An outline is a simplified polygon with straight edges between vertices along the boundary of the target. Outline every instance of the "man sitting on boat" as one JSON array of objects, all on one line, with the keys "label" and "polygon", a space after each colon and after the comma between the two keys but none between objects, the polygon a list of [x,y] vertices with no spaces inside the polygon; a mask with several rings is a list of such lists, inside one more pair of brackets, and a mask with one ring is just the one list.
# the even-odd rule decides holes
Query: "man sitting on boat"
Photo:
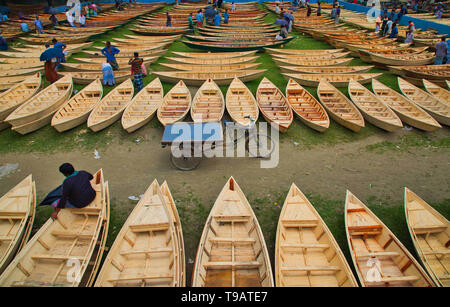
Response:
[{"label": "man sitting on boat", "polygon": [[66,177],[61,186],[49,193],[49,194],[40,205],[50,204],[55,211],[51,215],[52,219],[56,219],[61,209],[66,208],[83,208],[89,205],[96,197],[96,192],[92,187],[90,182],[93,178],[93,175],[85,171],[75,171],[74,167],[69,163],[64,163],[59,167],[59,171]]}]

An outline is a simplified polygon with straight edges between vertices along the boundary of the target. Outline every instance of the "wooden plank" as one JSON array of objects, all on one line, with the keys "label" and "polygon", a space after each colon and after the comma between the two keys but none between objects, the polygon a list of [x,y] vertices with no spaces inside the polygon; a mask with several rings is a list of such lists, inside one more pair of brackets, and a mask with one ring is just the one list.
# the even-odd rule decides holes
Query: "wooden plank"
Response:
[{"label": "wooden plank", "polygon": [[290,272],[297,271],[339,271],[342,269],[337,266],[297,266],[295,267],[281,267],[281,271],[292,271]]},{"label": "wooden plank", "polygon": [[139,250],[131,250],[121,251],[120,254],[123,255],[129,255],[144,254],[161,253],[165,253],[169,252],[170,253],[174,251],[170,248],[153,248],[155,249]]},{"label": "wooden plank", "polygon": [[262,263],[255,261],[250,261],[248,262],[206,262],[204,265],[205,268],[218,269],[222,269],[231,268],[240,269],[238,268],[245,269],[257,268],[263,265],[262,264]]}]

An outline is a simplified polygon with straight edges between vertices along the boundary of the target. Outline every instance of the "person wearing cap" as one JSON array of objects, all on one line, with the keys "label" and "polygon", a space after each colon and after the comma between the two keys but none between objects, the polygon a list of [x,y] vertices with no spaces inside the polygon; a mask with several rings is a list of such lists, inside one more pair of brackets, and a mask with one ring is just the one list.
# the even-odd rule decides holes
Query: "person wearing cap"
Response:
[{"label": "person wearing cap", "polygon": [[51,205],[54,210],[51,216],[54,220],[62,208],[83,208],[89,205],[96,197],[96,192],[92,187],[90,182],[93,178],[93,175],[88,172],[82,170],[77,172],[70,163],[64,163],[59,167],[59,171],[66,177],[63,182],[62,187],[62,197],[54,201]]}]

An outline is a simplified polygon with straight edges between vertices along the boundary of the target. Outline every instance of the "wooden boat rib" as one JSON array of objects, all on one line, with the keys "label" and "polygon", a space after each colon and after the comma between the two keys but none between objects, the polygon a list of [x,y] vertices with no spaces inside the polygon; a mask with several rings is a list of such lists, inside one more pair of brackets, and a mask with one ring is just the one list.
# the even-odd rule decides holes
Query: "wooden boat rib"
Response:
[{"label": "wooden boat rib", "polygon": [[189,111],[191,104],[192,98],[189,90],[181,79],[164,97],[162,105],[158,108],[157,113],[158,120],[165,126],[168,124],[172,124],[178,121],[182,121]]},{"label": "wooden boat rib", "polygon": [[372,79],[372,88],[376,96],[391,108],[394,110],[401,120],[409,125],[425,131],[433,131],[441,127],[439,123],[425,111],[410,100],[404,96],[375,79]]},{"label": "wooden boat rib", "polygon": [[52,115],[56,112],[65,101],[71,96],[73,88],[73,84],[71,76],[67,76],[60,79],[35,95],[30,99],[13,111],[5,120],[6,121],[13,126],[12,129],[22,134],[28,133],[38,129],[50,123]]},{"label": "wooden boat rib", "polygon": [[163,81],[171,83],[176,83],[180,80],[182,80],[188,85],[196,86],[200,87],[207,79],[211,79],[215,80],[216,84],[221,85],[229,85],[232,81],[234,77],[239,77],[243,82],[247,82],[259,78],[267,70],[263,69],[257,70],[246,70],[224,71],[211,72],[197,71],[170,71],[166,72],[162,71],[153,71],[153,74],[158,77]]},{"label": "wooden boat rib", "polygon": [[220,89],[216,83],[211,79],[207,79],[198,90],[194,97],[192,101],[192,105],[190,111],[191,117],[193,121],[198,123],[205,122],[216,122],[220,121],[223,116],[224,111],[225,107],[225,101],[222,93]]},{"label": "wooden boat rib", "polygon": [[105,286],[181,286],[180,275],[181,259],[178,248],[178,239],[169,206],[165,200],[158,183],[154,180],[128,218],[115,240],[103,265],[95,284],[96,287]]},{"label": "wooden boat rib", "polygon": [[[99,79],[104,83],[102,71],[80,71],[60,72],[59,70],[58,75],[61,77],[72,76],[74,84],[89,84],[93,82],[98,79]],[[131,76],[131,70],[120,70],[115,72],[114,73],[114,78],[116,83],[120,83],[130,78]]]},{"label": "wooden boat rib", "polygon": [[344,87],[348,86],[350,79],[354,79],[363,84],[368,83],[374,78],[376,78],[382,75],[382,73],[346,73],[340,74],[336,73],[330,74],[317,74],[283,73],[286,79],[292,78],[300,84],[306,86],[313,87],[317,86],[321,80],[325,80],[337,87]]},{"label": "wooden boat rib", "polygon": [[390,132],[395,131],[403,127],[401,120],[386,104],[361,84],[352,79],[350,79],[348,86],[348,94],[353,102],[361,112],[365,119],[372,124],[382,129]]},{"label": "wooden boat rib", "polygon": [[[101,64],[105,63],[105,59],[103,58],[98,57],[96,58],[74,58],[74,61],[75,60],[82,63],[97,64]],[[130,69],[130,67],[128,63],[129,62],[129,58],[116,58],[116,60],[119,66],[119,70],[122,69],[121,65],[125,65],[126,69]],[[144,63],[151,63],[155,62],[158,58],[158,56],[148,56],[146,57],[142,57]],[[78,63],[64,63],[65,65],[68,64],[80,64]]]},{"label": "wooden boat rib", "polygon": [[136,95],[131,102],[125,109],[121,120],[122,126],[126,131],[130,133],[140,128],[146,124],[152,119],[163,102],[164,92],[162,85],[158,77],[146,86],[138,93]]},{"label": "wooden boat rib", "polygon": [[250,126],[251,122],[246,116],[251,116],[256,122],[259,115],[259,111],[257,103],[255,98],[251,91],[248,88],[239,78],[235,77],[231,83],[227,91],[226,96],[226,108],[231,117],[233,121],[242,126],[246,127]]},{"label": "wooden boat rib", "polygon": [[405,187],[404,203],[406,220],[413,244],[422,263],[432,279],[437,286],[441,286],[450,287],[450,261],[448,256],[450,253],[450,248],[448,243],[450,239],[450,224],[448,220],[413,192]]},{"label": "wooden boat rib", "polygon": [[176,205],[166,181],[164,181],[160,188],[166,202],[168,204],[170,213],[174,223],[177,240],[178,245],[177,247],[179,263],[179,286],[184,287],[186,284],[186,269],[184,241],[182,227],[181,222]]},{"label": "wooden boat rib", "polygon": [[24,81],[14,86],[5,92],[0,94],[0,131],[4,127],[10,126],[9,124],[2,121],[5,119],[18,107],[24,103],[32,97],[37,93],[38,93],[42,86],[42,81],[41,74],[37,73]]},{"label": "wooden boat rib", "polygon": [[357,282],[339,246],[328,228],[318,213],[297,186],[293,182],[286,198],[279,218],[276,237],[275,258],[275,279],[277,287],[358,287]]},{"label": "wooden boat rib", "polygon": [[433,282],[427,275],[420,265],[403,245],[381,220],[377,217],[358,199],[351,192],[347,190],[345,206],[345,225],[350,251],[359,280],[363,287],[374,286],[412,286],[416,287],[433,286]]},{"label": "wooden boat rib", "polygon": [[302,122],[309,127],[315,130],[320,132],[324,132],[328,128],[330,123],[329,118],[327,113],[320,103],[311,94],[295,81],[293,79],[289,79],[286,88],[286,96],[287,100],[293,111]]},{"label": "wooden boat rib", "polygon": [[278,87],[277,87],[270,81],[265,77],[264,77],[259,84],[257,89],[256,96],[256,100],[261,113],[268,122],[276,126],[280,132],[286,132],[289,127],[292,123],[293,119],[293,114],[290,106],[286,98]]},{"label": "wooden boat rib", "polygon": [[321,54],[325,54],[342,53],[344,49],[320,49],[308,50],[288,49],[269,48],[265,48],[265,49],[268,53],[273,55],[277,54],[298,55],[302,55]]},{"label": "wooden boat rib", "polygon": [[116,87],[103,98],[94,108],[90,114],[87,121],[87,125],[92,131],[96,132],[101,130],[109,126],[119,119],[125,109],[131,101],[133,97],[134,92],[134,88],[132,80],[128,79]]},{"label": "wooden boat rib", "polygon": [[[35,286],[39,287],[46,286],[78,286],[85,272],[97,242],[104,218],[104,211],[106,206],[105,197],[106,192],[103,173],[100,169],[94,176],[91,184],[96,192],[96,197],[93,202],[86,207],[79,209],[63,209],[56,220],[50,218],[31,239],[13,260],[0,277],[0,285],[4,287],[9,286]],[[67,265],[76,259],[80,264],[79,274],[68,278],[72,265]]]},{"label": "wooden boat rib", "polygon": [[193,271],[192,287],[199,287],[224,286],[231,287],[273,287],[273,277],[270,262],[264,237],[253,211],[244,194],[232,176],[223,188],[214,205],[206,222],[199,245]]},{"label": "wooden boat rib", "polygon": [[363,117],[359,111],[347,97],[330,83],[324,79],[322,79],[319,84],[317,90],[317,94],[321,103],[325,108],[329,114],[336,122],[345,127],[355,132],[357,132],[365,126]]},{"label": "wooden boat rib", "polygon": [[0,275],[6,268],[27,241],[30,235],[32,226],[34,221],[36,204],[35,183],[32,179],[32,175],[29,175],[23,180],[0,198],[0,235],[1,239],[0,250]]},{"label": "wooden boat rib", "polygon": [[307,59],[300,59],[290,58],[286,59],[278,58],[272,58],[275,63],[279,66],[305,66],[309,67],[320,66],[345,66],[349,64],[354,59],[352,58],[348,58],[328,59],[319,59],[317,60],[309,58]]},{"label": "wooden boat rib", "polygon": [[333,74],[338,73],[336,74],[355,73],[363,73],[369,71],[374,66],[314,66],[310,67],[306,66],[280,66],[280,71],[288,73],[300,73],[323,74]]},{"label": "wooden boat rib", "polygon": [[222,58],[239,58],[249,56],[254,56],[256,52],[256,51],[234,52],[174,52],[172,51],[171,53],[176,56],[180,57],[189,58],[211,59]]},{"label": "wooden boat rib", "polygon": [[205,64],[180,64],[162,63],[158,64],[162,66],[171,70],[184,71],[203,71],[207,72],[216,71],[225,71],[244,70],[251,69],[249,70],[256,69],[261,63],[250,63],[221,65]]},{"label": "wooden boat rib", "polygon": [[188,65],[223,65],[242,64],[255,62],[258,56],[250,56],[230,58],[221,58],[219,55],[218,57],[205,59],[199,58],[182,58],[167,57],[165,58],[168,62],[177,64]]},{"label": "wooden boat rib", "polygon": [[419,88],[413,85],[402,78],[398,77],[398,84],[401,91],[406,97],[424,109],[440,123],[445,125],[450,126],[450,106],[442,102],[436,98]]},{"label": "wooden boat rib", "polygon": [[103,87],[99,79],[97,79],[85,87],[79,92],[65,103],[55,114],[52,119],[51,124],[59,133],[73,128],[87,121],[88,116],[95,106],[101,101],[103,94]]},{"label": "wooden boat rib", "polygon": [[441,87],[430,81],[425,79],[423,79],[423,84],[428,93],[437,99],[446,104],[450,106],[450,91]]}]

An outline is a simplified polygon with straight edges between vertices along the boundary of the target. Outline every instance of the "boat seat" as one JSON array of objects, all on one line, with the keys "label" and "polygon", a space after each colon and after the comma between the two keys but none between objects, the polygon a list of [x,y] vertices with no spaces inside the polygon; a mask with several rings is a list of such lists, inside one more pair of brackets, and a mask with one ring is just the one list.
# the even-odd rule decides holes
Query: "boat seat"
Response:
[{"label": "boat seat", "polygon": [[388,252],[384,251],[386,252],[373,252],[357,254],[356,253],[356,257],[361,258],[378,257],[389,257],[400,256],[400,254],[396,252]]},{"label": "boat seat", "polygon": [[328,244],[312,243],[281,243],[280,246],[282,248],[306,248],[304,249],[311,248],[326,249],[330,247]]},{"label": "boat seat", "polygon": [[424,251],[423,254],[426,255],[444,255],[442,256],[449,255],[450,253],[450,249],[446,249],[448,250],[440,250]]},{"label": "boat seat", "polygon": [[242,269],[248,269],[259,268],[263,264],[257,261],[249,261],[247,262],[206,262],[204,265],[205,268],[216,269],[225,269],[229,268]]},{"label": "boat seat", "polygon": [[157,279],[172,279],[173,277],[173,275],[167,274],[162,274],[158,275],[145,275],[141,276],[125,277],[118,278],[112,279],[108,279],[108,282],[122,282],[127,281],[140,280]]},{"label": "boat seat", "polygon": [[448,227],[444,225],[441,225],[437,226],[432,226],[418,227],[414,227],[414,231],[416,235],[419,234],[438,233],[445,231],[447,228]]},{"label": "boat seat", "polygon": [[93,238],[94,234],[86,234],[75,232],[65,231],[57,230],[53,230],[51,233],[53,236],[62,238],[67,239],[72,239],[89,240]]},{"label": "boat seat", "polygon": [[348,229],[352,235],[372,234],[374,233],[377,234],[381,232],[382,230],[382,226],[378,224],[374,225],[370,225],[354,226],[349,226]]},{"label": "boat seat", "polygon": [[15,237],[15,235],[10,235],[8,236],[0,236],[0,242],[10,241],[14,239]]},{"label": "boat seat", "polygon": [[141,224],[137,224],[131,225],[129,226],[131,231],[136,233],[137,232],[142,232],[157,231],[161,231],[169,229],[169,225],[168,221],[163,223]]},{"label": "boat seat", "polygon": [[248,222],[251,217],[250,215],[218,215],[213,217],[219,222]]},{"label": "boat seat", "polygon": [[236,238],[218,237],[208,239],[213,243],[247,243],[252,244],[256,242],[256,240],[255,239],[246,237],[242,238]]},{"label": "boat seat", "polygon": [[314,227],[318,226],[319,222],[318,219],[306,219],[302,220],[298,219],[283,219],[282,222],[283,226],[286,227]]},{"label": "boat seat", "polygon": [[23,219],[27,214],[27,212],[23,211],[0,211],[0,219]]},{"label": "boat seat", "polygon": [[102,208],[96,207],[88,207],[90,206],[78,209],[69,209],[72,214],[76,214],[85,215],[85,214],[90,215],[99,215],[102,210]]},{"label": "boat seat", "polygon": [[66,284],[59,284],[46,282],[38,281],[16,281],[11,284],[11,287],[64,287],[68,285]]},{"label": "boat seat", "polygon": [[300,271],[298,272],[305,271],[340,271],[341,269],[340,267],[336,266],[297,266],[295,267],[281,267],[281,271],[291,271],[289,272],[296,271]]},{"label": "boat seat", "polygon": [[34,260],[48,260],[63,261],[71,259],[83,260],[86,258],[83,256],[65,255],[51,255],[39,254],[35,254],[30,257]]},{"label": "boat seat", "polygon": [[418,276],[394,276],[392,277],[383,277],[379,280],[381,281],[369,281],[365,280],[365,283],[371,284],[376,283],[381,283],[400,282],[408,282],[420,280]]},{"label": "boat seat", "polygon": [[437,278],[441,280],[450,280],[450,274],[445,274],[441,275],[438,275]]},{"label": "boat seat", "polygon": [[137,250],[133,250],[133,249],[119,252],[122,255],[128,255],[145,254],[164,253],[170,253],[174,251],[170,248],[150,248],[152,249]]}]

